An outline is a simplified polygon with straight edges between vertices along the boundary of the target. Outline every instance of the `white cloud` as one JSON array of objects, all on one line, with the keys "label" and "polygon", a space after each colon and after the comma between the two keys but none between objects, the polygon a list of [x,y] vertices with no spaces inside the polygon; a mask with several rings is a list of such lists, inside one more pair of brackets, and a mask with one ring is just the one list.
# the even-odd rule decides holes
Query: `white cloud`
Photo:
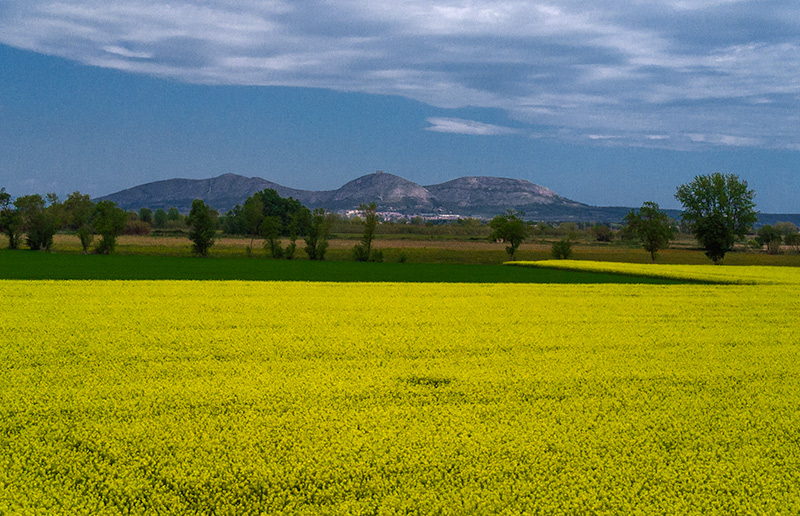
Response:
[{"label": "white cloud", "polygon": [[519,130],[508,127],[501,126],[456,118],[431,117],[426,120],[432,125],[425,129],[429,131],[470,135],[495,135],[514,134],[519,133]]},{"label": "white cloud", "polygon": [[694,133],[692,134],[687,134],[687,137],[694,142],[708,143],[725,146],[738,146],[747,147],[758,146],[762,143],[759,139],[755,138],[746,137],[722,134],[700,134]]},{"label": "white cloud", "polygon": [[145,59],[153,58],[153,54],[148,52],[134,52],[124,48],[116,46],[109,45],[102,48],[109,53],[126,58]]},{"label": "white cloud", "polygon": [[[360,0],[177,0],[167,3],[153,0],[6,0],[0,11],[0,42],[89,64],[195,83],[301,86],[404,96],[443,108],[478,107],[502,109],[518,121],[552,128],[553,137],[615,134],[623,141],[648,141],[652,145],[738,145],[789,148],[800,140],[800,4],[795,0],[611,0],[601,3],[576,0],[395,0],[383,3]],[[737,135],[693,140],[687,135]],[[482,129],[467,125],[460,129],[476,132]],[[654,139],[653,134],[669,134],[670,138]]]}]

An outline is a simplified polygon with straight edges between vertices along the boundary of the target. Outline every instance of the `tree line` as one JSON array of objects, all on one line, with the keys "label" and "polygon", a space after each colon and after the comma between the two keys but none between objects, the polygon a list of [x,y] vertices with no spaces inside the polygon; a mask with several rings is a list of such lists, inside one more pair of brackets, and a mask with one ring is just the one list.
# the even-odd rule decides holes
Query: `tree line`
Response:
[{"label": "tree line", "polygon": [[[734,174],[717,173],[697,176],[690,182],[678,187],[675,197],[684,206],[680,226],[692,233],[714,264],[719,264],[737,241],[742,241],[752,229],[758,217],[754,200],[755,192],[749,188],[747,183]],[[678,230],[678,221],[672,220],[655,202],[647,201],[637,210],[632,210],[625,216],[621,232],[624,238],[637,238],[655,263],[658,251],[668,248]],[[492,230],[489,240],[508,242],[506,249],[511,260],[524,239],[530,235],[530,227],[521,220],[521,213],[510,210],[506,214],[495,217],[490,223]],[[795,225],[788,222],[762,226],[751,244],[755,247],[766,247],[771,254],[778,252],[781,243],[800,248],[800,235]],[[569,258],[571,254],[571,243],[569,236],[553,244],[552,253],[555,258]],[[592,228],[598,240],[610,240],[612,233],[608,226],[598,225]]]},{"label": "tree line", "polygon": [[92,202],[88,195],[75,192],[62,202],[52,193],[43,197],[38,194],[27,195],[16,198],[12,204],[10,194],[0,187],[0,229],[8,238],[9,248],[16,249],[21,245],[22,235],[25,235],[27,246],[33,250],[50,250],[53,244],[53,238],[58,230],[68,230],[75,233],[79,238],[83,251],[87,252],[97,234],[100,239],[95,248],[95,252],[105,254],[113,253],[116,243],[116,239],[124,230],[128,215],[111,201]]},{"label": "tree line", "polygon": [[[174,208],[152,210],[144,207],[136,213],[124,211],[111,201],[92,202],[88,195],[74,192],[61,202],[55,194],[21,196],[12,202],[10,194],[0,187],[0,230],[7,236],[10,249],[19,248],[23,234],[29,249],[50,250],[56,231],[70,231],[78,236],[84,253],[89,252],[97,234],[100,238],[92,250],[105,255],[114,251],[117,237],[123,233],[146,234],[153,228],[188,229],[193,252],[204,257],[213,245],[220,229],[227,234],[249,236],[250,242],[246,249],[248,256],[252,255],[255,238],[262,238],[264,248],[271,258],[294,259],[300,238],[304,244],[303,250],[311,260],[324,260],[334,225],[349,232],[356,226],[362,231],[362,239],[351,250],[356,261],[383,261],[382,253],[372,246],[380,220],[374,203],[360,205],[361,215],[354,221],[345,221],[322,209],[309,209],[296,199],[281,197],[275,190],[267,189],[254,194],[221,217],[200,199],[194,201],[187,217]],[[626,215],[620,231],[616,232],[606,225],[568,222],[553,226],[543,222],[533,223],[524,221],[522,213],[512,210],[494,218],[487,224],[475,219],[460,219],[453,228],[485,234],[490,241],[500,241],[507,244],[506,250],[511,261],[523,241],[533,235],[563,235],[552,247],[553,257],[570,258],[573,237],[580,231],[588,232],[599,241],[610,241],[617,233],[624,239],[637,239],[655,262],[659,250],[668,248],[679,228],[692,233],[714,263],[720,263],[727,252],[750,232],[757,219],[753,191],[735,175],[715,173],[696,177],[689,183],[679,186],[675,195],[684,207],[681,221],[673,220],[654,203],[649,201]],[[792,223],[779,223],[774,226],[762,226],[748,244],[777,254],[781,243],[800,249],[800,235]],[[421,220],[406,225],[428,228],[432,224]]]},{"label": "tree line", "polygon": [[[7,236],[10,250],[21,247],[23,234],[29,249],[49,251],[52,247],[54,235],[61,230],[78,235],[84,253],[90,252],[96,234],[101,237],[92,250],[100,255],[114,252],[117,237],[125,232],[134,233],[149,233],[152,226],[159,227],[187,228],[193,251],[197,255],[206,256],[216,240],[219,228],[228,234],[250,236],[250,243],[246,252],[251,255],[255,238],[264,238],[264,246],[271,257],[291,259],[295,256],[298,238],[304,241],[303,250],[311,260],[324,260],[335,215],[322,209],[311,210],[295,199],[281,197],[275,190],[267,189],[253,194],[241,205],[237,205],[220,220],[219,214],[200,199],[194,199],[189,214],[185,218],[175,207],[168,210],[143,208],[136,213],[126,212],[111,201],[93,202],[88,195],[75,192],[62,201],[54,194],[21,196],[13,200],[3,187],[0,191],[0,230]],[[364,235],[360,243],[353,247],[353,255],[357,261],[382,261],[382,254],[371,247],[379,220],[375,203],[362,206],[364,217]],[[281,238],[288,238],[289,244],[282,247]]]}]

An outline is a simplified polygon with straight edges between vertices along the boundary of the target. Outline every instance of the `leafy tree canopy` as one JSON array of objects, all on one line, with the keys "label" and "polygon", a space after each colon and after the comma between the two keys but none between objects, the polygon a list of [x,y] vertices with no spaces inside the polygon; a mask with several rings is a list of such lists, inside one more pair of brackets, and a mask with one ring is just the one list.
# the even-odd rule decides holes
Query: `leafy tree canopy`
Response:
[{"label": "leafy tree canopy", "polygon": [[245,201],[244,205],[237,205],[226,214],[224,225],[225,232],[230,234],[257,235],[261,232],[261,223],[268,217],[277,217],[280,221],[279,236],[307,235],[311,222],[311,212],[299,201],[291,197],[283,198],[273,189],[266,189],[254,194]]},{"label": "leafy tree canopy", "polygon": [[20,214],[11,201],[11,195],[6,192],[5,188],[0,188],[0,230],[8,236],[9,244],[9,249],[17,249],[19,245],[19,241],[22,233],[22,220]]},{"label": "leafy tree canopy", "polygon": [[71,230],[76,231],[83,226],[88,226],[91,222],[92,215],[94,208],[94,204],[91,200],[89,195],[75,191],[69,195],[63,203],[64,222],[67,228]]},{"label": "leafy tree canopy", "polygon": [[644,203],[638,211],[631,210],[624,219],[626,230],[640,240],[643,246],[651,255],[651,260],[655,262],[658,251],[668,247],[670,241],[674,238],[675,230],[674,226],[668,215],[659,209],[659,204],[649,201]]},{"label": "leafy tree canopy", "polygon": [[193,244],[193,252],[203,257],[207,256],[209,248],[214,244],[216,235],[217,219],[217,215],[216,211],[212,210],[200,199],[195,199],[192,204],[191,210],[186,221],[190,229],[189,237]]},{"label": "leafy tree canopy", "polygon": [[506,214],[496,216],[489,222],[492,232],[489,236],[489,240],[494,241],[501,241],[507,243],[506,251],[509,255],[509,259],[513,261],[515,252],[527,236],[527,228],[523,220],[521,219],[522,213],[514,210],[508,210]]},{"label": "leafy tree canopy", "polygon": [[129,215],[112,201],[105,200],[97,203],[95,206],[93,215],[94,225],[97,232],[102,238],[96,249],[99,254],[108,254],[113,253],[116,243],[116,238],[123,232]]},{"label": "leafy tree canopy", "polygon": [[21,220],[22,230],[27,234],[27,244],[31,250],[50,250],[53,243],[53,237],[61,223],[61,204],[55,194],[47,194],[46,199],[40,195],[35,194],[18,197],[14,203]]},{"label": "leafy tree canopy", "polygon": [[717,264],[724,258],[725,253],[732,248],[737,238],[743,239],[757,220],[757,213],[754,202],[755,192],[748,188],[747,181],[741,181],[736,175],[717,172],[709,175],[696,176],[692,182],[679,186],[675,197],[681,202],[684,208],[682,218],[706,251],[707,256]]}]

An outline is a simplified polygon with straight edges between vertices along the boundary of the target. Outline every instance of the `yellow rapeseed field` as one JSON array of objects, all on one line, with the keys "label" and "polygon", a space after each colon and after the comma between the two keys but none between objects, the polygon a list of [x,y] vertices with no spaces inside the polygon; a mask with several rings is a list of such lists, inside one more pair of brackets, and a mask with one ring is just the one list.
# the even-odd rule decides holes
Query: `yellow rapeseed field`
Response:
[{"label": "yellow rapeseed field", "polygon": [[632,285],[382,284],[271,282],[0,281],[0,514],[579,514],[798,514],[800,503],[800,299],[793,285]]},{"label": "yellow rapeseed field", "polygon": [[800,285],[800,268],[781,266],[733,266],[703,265],[649,264],[610,262],[580,260],[542,260],[538,261],[522,261],[506,262],[506,265],[559,269],[568,270],[625,274],[637,276],[645,276],[684,280],[690,280],[722,284]]}]

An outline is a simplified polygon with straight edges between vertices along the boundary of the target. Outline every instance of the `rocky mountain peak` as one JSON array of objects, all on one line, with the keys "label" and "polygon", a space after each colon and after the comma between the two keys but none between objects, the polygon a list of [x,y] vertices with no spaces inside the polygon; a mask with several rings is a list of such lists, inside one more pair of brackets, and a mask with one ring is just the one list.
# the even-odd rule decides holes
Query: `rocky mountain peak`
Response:
[{"label": "rocky mountain peak", "polygon": [[357,209],[360,204],[375,202],[380,210],[412,214],[439,212],[473,216],[491,216],[505,212],[508,208],[520,209],[530,216],[551,218],[560,216],[567,210],[587,206],[559,196],[551,190],[526,180],[479,176],[463,177],[439,184],[423,186],[396,175],[379,171],[353,180],[334,191],[312,191],[292,189],[257,177],[250,178],[229,173],[211,179],[174,179],[149,183],[118,192],[101,198],[112,200],[127,210],[137,210],[143,206],[153,209],[175,207],[187,213],[194,198],[200,198],[223,214],[237,204],[241,204],[255,192],[269,188],[276,190],[283,197],[294,197],[310,208],[320,207],[331,210],[344,210]]}]

